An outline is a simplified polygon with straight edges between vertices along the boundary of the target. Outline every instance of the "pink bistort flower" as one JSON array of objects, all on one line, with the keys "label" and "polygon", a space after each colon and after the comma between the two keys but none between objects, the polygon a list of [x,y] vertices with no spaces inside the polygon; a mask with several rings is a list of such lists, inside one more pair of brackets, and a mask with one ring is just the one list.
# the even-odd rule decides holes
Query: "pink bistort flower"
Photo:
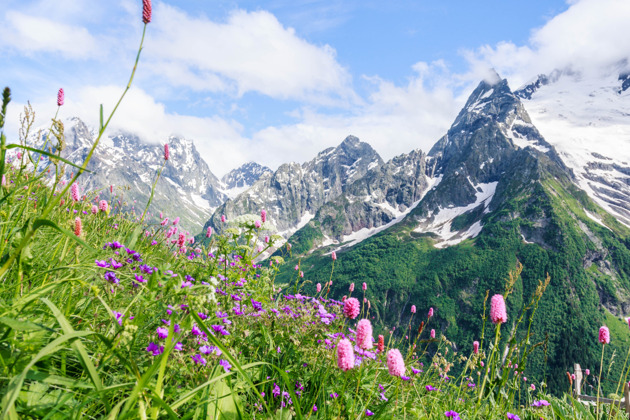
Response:
[{"label": "pink bistort flower", "polygon": [[80,199],[79,186],[77,183],[73,183],[71,187],[71,194],[73,201],[78,202]]},{"label": "pink bistort flower", "polygon": [[507,320],[506,305],[503,296],[499,294],[495,294],[491,299],[490,318],[494,324],[501,323],[505,323]]},{"label": "pink bistort flower", "polygon": [[602,344],[609,344],[610,342],[610,333],[608,327],[604,326],[601,326],[599,330],[599,342]]},{"label": "pink bistort flower", "polygon": [[384,337],[383,335],[379,335],[378,338],[377,348],[379,352],[383,352],[384,350]]},{"label": "pink bistort flower", "polygon": [[212,234],[212,227],[209,226],[207,229],[206,233],[206,237],[209,238]]},{"label": "pink bistort flower", "polygon": [[320,293],[322,288],[321,283],[317,283],[316,288],[316,292],[319,293]]},{"label": "pink bistort flower", "polygon": [[337,259],[336,252],[334,251],[332,251],[331,256],[334,262]]},{"label": "pink bistort flower", "polygon": [[99,203],[99,210],[103,212],[107,212],[108,208],[108,204],[106,200],[101,200]]},{"label": "pink bistort flower", "polygon": [[473,344],[473,350],[474,354],[478,354],[479,350],[479,343],[478,341],[474,341]]},{"label": "pink bistort flower", "polygon": [[96,205],[92,205],[91,209],[91,213],[93,214],[97,214],[98,212],[98,206]]},{"label": "pink bistort flower", "polygon": [[399,377],[404,375],[405,371],[405,366],[403,357],[398,349],[390,349],[387,354],[387,362],[388,368],[390,375]]},{"label": "pink bistort flower", "polygon": [[364,350],[372,349],[373,345],[373,340],[372,333],[373,331],[371,323],[368,319],[362,319],[357,323],[356,336],[356,342],[359,347]]},{"label": "pink bistort flower", "polygon": [[81,236],[82,230],[82,222],[80,218],[78,216],[75,220],[74,227],[74,232],[76,236]]},{"label": "pink bistort flower", "polygon": [[264,224],[266,221],[267,214],[266,210],[262,209],[261,212],[261,219]]},{"label": "pink bistort flower", "polygon": [[354,351],[353,347],[351,343],[348,339],[343,339],[338,342],[337,349],[338,366],[341,370],[346,371],[352,369],[354,366]]},{"label": "pink bistort flower", "polygon": [[166,144],[164,146],[164,160],[167,161],[168,161],[170,156],[169,146],[170,145]]},{"label": "pink bistort flower", "polygon": [[64,104],[64,97],[65,97],[63,88],[60,88],[58,92],[57,101],[57,105],[59,106],[63,106]]},{"label": "pink bistort flower", "polygon": [[359,301],[355,298],[352,297],[347,299],[344,302],[343,312],[345,316],[351,319],[354,319],[359,315],[360,311],[360,305]]},{"label": "pink bistort flower", "polygon": [[143,0],[143,23],[147,24],[151,22],[152,14],[152,9],[151,0]]},{"label": "pink bistort flower", "polygon": [[416,307],[417,306],[413,305],[411,307],[411,313],[414,314],[416,313]]}]

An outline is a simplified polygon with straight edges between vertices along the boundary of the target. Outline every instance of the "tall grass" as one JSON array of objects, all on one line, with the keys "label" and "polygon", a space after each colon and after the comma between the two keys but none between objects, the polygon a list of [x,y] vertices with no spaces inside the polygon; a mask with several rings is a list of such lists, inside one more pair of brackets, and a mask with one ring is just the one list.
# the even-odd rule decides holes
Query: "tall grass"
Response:
[{"label": "tall grass", "polygon": [[[528,382],[522,377],[529,355],[543,344],[531,342],[530,332],[533,315],[550,279],[541,282],[518,319],[509,323],[510,332],[498,322],[491,337],[485,340],[487,307],[479,311],[484,323],[479,352],[463,353],[443,335],[430,336],[430,317],[419,316],[407,326],[418,333],[405,337],[390,333],[382,346],[356,346],[356,322],[370,318],[369,305],[362,303],[358,316],[349,315],[346,304],[329,297],[330,282],[314,297],[301,294],[303,281],[299,264],[292,287],[273,284],[284,259],[278,256],[259,262],[262,257],[282,243],[271,222],[249,215],[229,221],[224,234],[211,236],[208,246],[198,246],[173,221],[143,216],[141,221],[121,209],[111,212],[113,201],[104,206],[96,191],[80,196],[68,192],[80,180],[118,104],[107,119],[101,118],[98,136],[84,162],[77,164],[63,160],[63,124],[55,116],[50,131],[40,138],[40,150],[25,143],[35,114],[26,108],[22,141],[9,145],[1,132],[0,173],[4,180],[0,189],[0,418],[82,418],[189,418],[429,418],[595,418],[598,414],[621,417],[603,406],[598,413],[567,395],[560,399],[545,395],[545,384]],[[354,345],[354,367],[344,371],[337,367],[337,343],[348,338]],[[403,375],[392,375],[386,358],[391,349],[401,350],[405,367]],[[509,275],[503,291],[492,291],[508,297],[523,267],[518,267]],[[10,100],[10,90],[4,90],[0,129]],[[141,41],[134,68],[120,101],[131,85],[142,47]],[[76,171],[68,184],[61,181],[63,172]]]}]

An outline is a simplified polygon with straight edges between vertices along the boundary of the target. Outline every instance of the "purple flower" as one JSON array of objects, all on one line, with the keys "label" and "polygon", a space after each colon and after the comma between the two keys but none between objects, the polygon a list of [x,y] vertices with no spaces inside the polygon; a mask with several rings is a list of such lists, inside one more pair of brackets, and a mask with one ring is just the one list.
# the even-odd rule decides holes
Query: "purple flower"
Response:
[{"label": "purple flower", "polygon": [[203,334],[203,333],[196,324],[194,324],[191,331],[193,335],[198,336],[204,335]]},{"label": "purple flower", "polygon": [[434,391],[437,389],[435,388],[434,387],[430,385],[426,385],[425,387],[427,391]]},{"label": "purple flower", "polygon": [[374,412],[373,412],[368,409],[366,409],[366,411],[365,415],[368,416],[373,416],[374,414]]},{"label": "purple flower", "polygon": [[521,420],[519,416],[517,414],[513,414],[508,412],[507,414],[507,418],[510,420]]},{"label": "purple flower", "polygon": [[119,284],[120,281],[116,276],[114,272],[106,272],[104,276],[104,278],[105,280],[115,284]]},{"label": "purple flower", "polygon": [[183,346],[181,342],[177,342],[175,346],[174,345],[174,350],[181,351],[183,350]]},{"label": "purple flower", "polygon": [[140,283],[143,283],[147,281],[143,278],[143,276],[138,274],[134,274],[135,280],[136,281]]},{"label": "purple flower", "polygon": [[206,361],[201,355],[197,354],[191,356],[194,363],[198,365],[200,364],[205,366],[207,362]]},{"label": "purple flower", "polygon": [[279,386],[274,382],[274,387],[272,391],[274,398],[280,396],[281,391],[280,390]]},{"label": "purple flower", "polygon": [[199,312],[198,315],[202,320],[204,320],[208,318],[209,317],[205,314],[201,312]]},{"label": "purple flower", "polygon": [[225,359],[221,359],[219,362],[219,366],[220,364],[225,370],[225,372],[229,372],[230,371],[232,367],[230,363],[226,360]]},{"label": "purple flower", "polygon": [[118,263],[115,259],[112,258],[110,259],[112,268],[117,269],[122,267],[123,265],[122,263]]},{"label": "purple flower", "polygon": [[122,326],[122,322],[123,314],[119,312],[115,311],[112,311],[114,315],[120,326]]},{"label": "purple flower", "polygon": [[158,327],[156,331],[160,339],[164,339],[168,337],[168,329],[165,327]]},{"label": "purple flower", "polygon": [[215,332],[220,333],[220,334],[225,336],[230,334],[223,326],[219,325],[212,325],[212,328]]},{"label": "purple flower", "polygon": [[454,419],[452,420],[460,420],[459,413],[453,410],[449,410],[444,413],[446,417],[450,417]]},{"label": "purple flower", "polygon": [[159,355],[163,352],[164,348],[163,346],[159,346],[156,344],[152,342],[150,342],[150,343],[146,349],[146,350],[154,356],[158,356]]},{"label": "purple flower", "polygon": [[232,294],[231,297],[234,301],[241,301],[242,299],[241,297],[235,294]]},{"label": "purple flower", "polygon": [[260,302],[258,302],[252,299],[250,299],[253,307],[256,311],[261,311],[262,309],[262,303]]},{"label": "purple flower", "polygon": [[96,260],[95,261],[96,265],[99,267],[105,268],[109,268],[110,266],[110,265],[107,261],[103,260],[102,261]]},{"label": "purple flower", "polygon": [[541,400],[537,401],[534,401],[534,404],[533,402],[532,406],[537,407],[548,406],[550,405],[548,401],[546,400]]}]

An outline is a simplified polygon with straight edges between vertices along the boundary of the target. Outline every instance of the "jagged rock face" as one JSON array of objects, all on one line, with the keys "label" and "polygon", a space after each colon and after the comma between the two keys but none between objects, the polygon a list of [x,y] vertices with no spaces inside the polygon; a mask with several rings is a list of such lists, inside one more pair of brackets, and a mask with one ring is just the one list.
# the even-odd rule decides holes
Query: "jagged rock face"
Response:
[{"label": "jagged rock face", "polygon": [[[78,181],[83,190],[98,190],[101,198],[110,199],[109,186],[113,185],[118,198],[128,203],[127,208],[132,209],[138,214],[142,214],[148,201],[156,174],[164,162],[163,149],[161,145],[144,143],[136,136],[124,133],[111,136],[106,136],[102,138],[88,166],[93,173],[85,173]],[[198,231],[213,209],[220,205],[227,198],[219,189],[219,180],[213,175],[205,161],[201,158],[192,141],[172,136],[168,140],[170,156],[158,181],[150,211],[155,215],[162,211],[171,218],[180,217],[184,228],[193,231]],[[65,132],[66,146],[61,155],[74,162],[83,162],[93,144],[95,138],[94,131],[76,117],[67,122]]]},{"label": "jagged rock face", "polygon": [[323,204],[339,196],[348,184],[362,177],[371,169],[382,164],[382,160],[372,147],[353,136],[348,136],[337,148],[329,148],[321,152],[312,160],[303,164],[293,163],[283,164],[272,174],[266,173],[247,190],[218,208],[206,225],[221,229],[220,219],[223,214],[229,219],[239,215],[251,213],[258,214],[262,208],[266,210],[270,220],[277,228],[280,234],[286,238],[309,221]]},{"label": "jagged rock face", "polygon": [[[518,96],[511,91],[506,80],[502,80],[497,76],[492,82],[482,81],[470,96],[466,104],[445,136],[436,143],[429,153],[428,165],[430,175],[439,179],[436,186],[428,192],[425,198],[412,213],[417,225],[415,232],[437,235],[440,247],[453,245],[466,238],[478,235],[483,226],[481,219],[500,204],[501,198],[515,184],[506,174],[511,173],[514,166],[521,169],[513,175],[523,179],[522,183],[540,178],[540,170],[535,160],[528,160],[527,155],[544,156],[544,160],[553,162],[561,167],[565,167],[552,146],[545,140],[532,123]],[[466,223],[454,223],[457,217],[466,217]],[[524,162],[532,162],[528,167]],[[495,196],[501,197],[495,201]]]},{"label": "jagged rock face", "polygon": [[362,178],[347,186],[343,194],[337,198],[325,204],[320,208],[311,224],[318,226],[322,235],[322,243],[333,242],[344,242],[344,237],[363,230],[370,230],[384,226],[403,216],[417,204],[428,187],[428,178],[426,174],[426,157],[422,151],[415,150],[409,153],[398,156],[380,166],[373,168]]},{"label": "jagged rock face", "polygon": [[223,187],[223,191],[231,198],[235,198],[239,194],[251,186],[260,178],[264,175],[274,173],[268,167],[260,165],[254,162],[249,162],[237,168],[232,170],[221,178],[221,182]]},{"label": "jagged rock face", "polygon": [[630,126],[627,119],[630,114],[630,77],[624,62],[609,70],[609,74],[582,74],[575,72],[554,70],[549,76],[540,76],[539,80],[545,79],[548,83],[539,83],[534,90],[535,83],[526,86],[514,93],[521,97],[534,123],[543,134],[546,140],[556,148],[561,158],[574,173],[578,184],[590,197],[624,224],[630,227]]}]

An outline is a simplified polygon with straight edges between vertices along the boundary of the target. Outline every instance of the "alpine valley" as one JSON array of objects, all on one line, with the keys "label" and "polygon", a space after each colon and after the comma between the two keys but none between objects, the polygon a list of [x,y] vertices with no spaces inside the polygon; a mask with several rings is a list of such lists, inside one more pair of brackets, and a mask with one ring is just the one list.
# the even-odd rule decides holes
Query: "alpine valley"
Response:
[{"label": "alpine valley", "polygon": [[[413,302],[421,313],[437,308],[430,327],[441,331],[463,355],[471,352],[473,340],[480,340],[484,323],[478,314],[488,294],[503,293],[508,274],[522,263],[522,271],[508,300],[508,326],[513,326],[541,280],[551,279],[537,310],[532,328],[534,340],[541,345],[528,359],[524,376],[545,377],[548,388],[555,392],[566,389],[566,372],[576,362],[585,367],[597,365],[600,351],[594,331],[604,323],[625,339],[610,344],[619,356],[630,344],[630,336],[624,317],[630,315],[630,78],[621,66],[605,77],[592,78],[567,70],[539,76],[515,92],[498,74],[480,82],[447,131],[429,151],[413,150],[385,162],[370,145],[350,135],[337,146],[323,150],[309,162],[284,164],[274,171],[252,162],[225,175],[221,180],[214,176],[190,140],[170,137],[172,160],[159,181],[153,209],[181,215],[188,229],[203,228],[196,241],[212,241],[204,236],[208,227],[222,233],[234,218],[266,210],[276,235],[274,256],[289,260],[275,281],[280,287],[312,293],[316,284],[333,280],[331,296],[341,300],[352,283],[367,283],[366,296],[375,312],[375,325],[395,326],[394,334],[414,336],[415,331],[407,331]],[[146,204],[152,178],[162,162],[161,149],[140,142],[134,135],[121,133],[108,139],[94,161],[101,173],[92,175],[95,184],[129,185],[129,199]],[[82,122],[75,120],[66,127],[69,158],[85,154],[93,134]],[[330,258],[333,250],[339,259]],[[621,362],[611,368],[620,370]]]}]

